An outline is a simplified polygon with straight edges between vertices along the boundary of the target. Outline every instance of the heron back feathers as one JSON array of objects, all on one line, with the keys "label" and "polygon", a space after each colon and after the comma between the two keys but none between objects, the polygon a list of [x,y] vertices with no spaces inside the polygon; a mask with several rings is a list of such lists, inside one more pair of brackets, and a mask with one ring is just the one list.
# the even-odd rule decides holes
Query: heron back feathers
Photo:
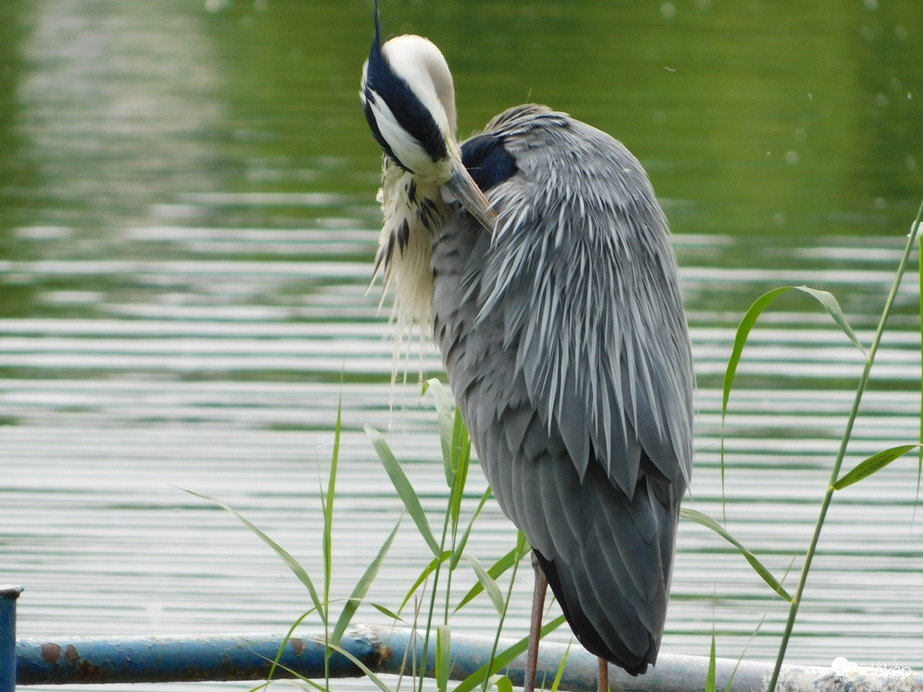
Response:
[{"label": "heron back feathers", "polygon": [[527,535],[575,633],[587,649],[636,673],[655,661],[665,618],[679,504],[691,474],[693,381],[690,350],[676,266],[664,217],[641,165],[621,144],[600,131],[547,108],[529,105],[511,109],[493,119],[484,132],[461,145],[465,163],[500,213],[493,237],[461,210],[435,239],[434,252],[433,330],[459,403],[492,488],[503,510]]},{"label": "heron back feathers", "polygon": [[[643,168],[624,146],[599,130],[542,107],[528,106],[507,111],[491,122],[484,134],[502,142],[520,172],[492,188],[490,197],[501,215],[482,275],[479,320],[499,311],[507,347],[518,338],[517,367],[524,372],[527,391],[543,412],[545,423],[559,427],[583,473],[591,448],[597,450],[613,481],[630,497],[637,479],[640,457],[634,443],[639,441],[665,476],[688,484],[691,468],[692,363],[677,270],[665,219]],[[628,463],[611,465],[611,459],[628,459]],[[627,433],[632,426],[637,440]]]}]

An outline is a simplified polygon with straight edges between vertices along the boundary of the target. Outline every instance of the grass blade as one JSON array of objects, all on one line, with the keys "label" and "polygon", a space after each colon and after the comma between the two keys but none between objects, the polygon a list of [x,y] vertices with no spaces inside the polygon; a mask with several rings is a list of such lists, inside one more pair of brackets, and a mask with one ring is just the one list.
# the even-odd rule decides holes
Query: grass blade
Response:
[{"label": "grass blade", "polygon": [[759,316],[777,297],[789,291],[791,287],[781,287],[768,292],[757,298],[747,311],[738,326],[732,351],[726,370],[724,382],[721,415],[720,460],[721,493],[722,501],[722,514],[726,522],[725,493],[725,441],[724,430],[730,393],[743,350],[750,332]]},{"label": "grass blade", "polygon": [[431,560],[421,573],[408,592],[399,609],[399,612],[403,611],[417,589],[425,583],[428,578],[438,567],[444,561],[450,559],[451,555],[450,551],[444,551],[442,555]]},{"label": "grass blade", "polygon": [[473,555],[468,554],[466,557],[473,569],[479,582],[487,593],[491,601],[498,613],[502,615],[505,609],[505,602],[501,591],[498,584],[487,572]]},{"label": "grass blade", "polygon": [[382,563],[390,548],[400,526],[399,520],[376,556],[355,586],[336,623],[329,643],[338,645],[358,607],[364,599],[371,585],[378,573]]},{"label": "grass blade", "polygon": [[771,692],[775,690],[792,632],[825,519],[835,491],[833,485],[838,479],[847,448],[852,438],[852,433],[864,393],[870,379],[870,374],[889,318],[896,300],[900,286],[914,248],[917,230],[923,213],[923,204],[921,204],[916,221],[910,234],[895,275],[870,346],[863,371],[859,381],[838,453],[831,474],[830,484],[824,496],[813,536],[805,554],[795,596],[789,607],[789,613],[768,687]]},{"label": "grass blade", "polygon": [[378,603],[370,602],[369,605],[393,621],[408,624],[401,616],[385,606]]},{"label": "grass blade", "polygon": [[864,357],[868,355],[866,350],[849,324],[842,309],[833,295],[829,292],[802,285],[803,286],[794,286],[793,288],[814,297],[827,311],[835,322],[849,339],[860,351]]},{"label": "grass blade", "polygon": [[680,508],[680,516],[685,519],[691,520],[713,531],[735,546],[766,584],[787,601],[791,602],[792,598],[780,583],[752,552],[731,535],[727,530],[716,521],[703,513],[687,508]]},{"label": "grass blade", "polygon": [[[488,576],[495,580],[502,574],[516,563],[521,558],[518,554],[518,550],[515,548],[508,553],[497,560],[487,571]],[[484,586],[480,581],[467,592],[453,612],[457,612],[484,591]]]},{"label": "grass blade", "polygon": [[[280,663],[273,668],[286,672],[293,680],[296,680],[306,688],[311,688],[320,692],[329,692],[329,685],[321,684],[305,677],[299,672]],[[267,690],[269,686],[278,682],[278,681],[268,681],[257,687],[250,690],[249,692],[254,692],[257,690]]]},{"label": "grass blade", "polygon": [[386,683],[373,671],[360,660],[351,653],[338,645],[331,645],[331,648],[347,658],[359,668],[365,675],[371,681],[383,692],[393,692]]},{"label": "grass blade", "polygon": [[492,680],[492,684],[497,688],[498,692],[513,692],[513,686],[511,680],[506,676],[501,675]]},{"label": "grass blade", "polygon": [[483,494],[478,506],[473,513],[471,518],[461,538],[455,546],[450,563],[450,570],[454,570],[457,566],[463,554],[472,529],[475,521],[482,511],[492,493],[491,489],[488,487]]},{"label": "grass blade", "polygon": [[[324,520],[323,543],[324,575],[324,603],[329,605],[329,592],[332,581],[332,537],[333,511],[342,425],[342,393],[337,403],[338,405],[331,465],[326,493],[321,487],[321,494]],[[342,373],[341,375],[341,387],[342,385]]]},{"label": "grass blade", "polygon": [[563,657],[556,673],[556,675],[551,687],[551,692],[558,692],[563,675],[571,649],[572,639],[566,649]]},{"label": "grass blade", "polygon": [[418,497],[405,473],[381,433],[366,423],[365,428],[366,433],[373,445],[406,509],[415,523],[421,536],[432,551],[434,556],[439,557],[442,552],[433,534],[426,516]]},{"label": "grass blade", "polygon": [[[528,646],[528,637],[525,637],[493,657],[490,661],[470,675],[455,688],[453,692],[470,692],[484,682],[485,678],[489,679],[495,672],[507,667],[515,658],[525,652]],[[540,633],[540,638],[545,636],[559,627],[566,622],[565,617],[561,615],[542,627]]]},{"label": "grass blade", "polygon": [[875,473],[910,451],[921,446],[914,444],[895,447],[877,453],[861,462],[854,468],[832,484],[835,490],[840,490],[854,484]]},{"label": "grass blade", "polygon": [[722,431],[720,445],[720,466],[722,497],[722,511],[726,518],[726,511],[724,501],[725,475],[725,442],[723,433],[730,394],[742,353],[750,332],[759,316],[764,312],[775,299],[792,290],[797,290],[813,297],[823,306],[848,337],[867,358],[867,352],[846,319],[844,313],[833,295],[829,292],[805,286],[793,286],[789,285],[776,288],[761,295],[749,308],[742,319],[737,331],[732,351],[726,370],[723,391],[721,418]]},{"label": "grass blade", "polygon": [[859,349],[866,356],[866,351],[846,319],[844,313],[833,295],[829,292],[805,286],[794,286],[790,285],[776,288],[761,295],[749,308],[742,319],[737,331],[731,357],[727,366],[723,391],[722,412],[722,418],[726,413],[731,389],[738,365],[749,334],[758,318],[776,298],[792,290],[797,290],[813,297],[823,306],[848,337]]},{"label": "grass blade", "polygon": [[461,511],[461,506],[467,479],[470,462],[471,444],[467,429],[459,411],[456,408],[451,436],[450,459],[450,464],[452,472],[452,477],[450,485],[451,491],[449,506],[449,511],[453,533],[457,527]]},{"label": "grass blade", "polygon": [[791,290],[791,285],[771,290],[757,298],[744,315],[737,330],[731,356],[730,356],[726,370],[723,392],[722,411],[722,419],[725,415],[733,382],[740,359],[749,334],[758,318],[767,307],[779,296]]},{"label": "grass blade", "polygon": [[709,662],[706,681],[705,692],[716,692],[716,642],[714,628],[713,629],[711,639],[711,644],[709,658]]},{"label": "grass blade", "polygon": [[313,609],[302,614],[291,626],[283,639],[282,644],[272,662],[266,678],[266,683],[261,687],[266,688],[272,680],[275,673],[276,669],[281,667],[280,662],[286,646],[287,646],[296,630],[307,617],[315,611]]},{"label": "grass blade", "polygon": [[438,691],[445,692],[448,686],[449,675],[452,667],[451,654],[451,628],[447,625],[440,625],[437,629],[437,648],[435,666],[435,672]]},{"label": "grass blade", "polygon": [[441,381],[436,378],[432,378],[424,383],[424,393],[428,392],[432,395],[437,414],[438,428],[442,445],[443,459],[447,486],[452,488],[453,484],[454,469],[451,462],[452,456],[451,444],[453,429],[454,404],[451,396]]},{"label": "grass blade", "polygon": [[228,505],[208,495],[189,490],[183,491],[218,505],[235,516],[249,529],[269,546],[283,561],[301,582],[307,587],[315,608],[320,615],[325,626],[327,625],[327,615],[319,596],[309,575],[295,558],[266,534],[236,510]]}]

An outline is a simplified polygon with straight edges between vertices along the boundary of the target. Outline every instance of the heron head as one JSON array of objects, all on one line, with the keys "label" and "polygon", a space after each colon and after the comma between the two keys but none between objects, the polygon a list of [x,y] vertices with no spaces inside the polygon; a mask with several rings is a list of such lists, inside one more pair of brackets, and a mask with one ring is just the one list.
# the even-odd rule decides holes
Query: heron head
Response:
[{"label": "heron head", "polygon": [[456,138],[456,110],[452,76],[444,56],[430,40],[414,35],[401,35],[382,43],[377,1],[375,15],[375,38],[368,58],[364,64],[360,95],[366,117],[373,134],[385,153],[404,169],[426,180],[447,187],[457,200],[489,230],[494,228],[496,215],[462,163],[461,154]]}]

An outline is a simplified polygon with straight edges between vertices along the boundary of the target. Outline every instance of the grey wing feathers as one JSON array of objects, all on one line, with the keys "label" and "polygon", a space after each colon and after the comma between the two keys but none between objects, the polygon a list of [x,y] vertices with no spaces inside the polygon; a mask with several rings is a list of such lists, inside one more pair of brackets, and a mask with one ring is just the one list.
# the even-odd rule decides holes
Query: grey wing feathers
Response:
[{"label": "grey wing feathers", "polygon": [[691,358],[674,257],[668,241],[667,224],[641,165],[623,146],[604,133],[560,114],[544,111],[521,114],[518,118],[502,115],[506,148],[511,150],[522,173],[499,186],[491,196],[501,214],[497,233],[483,272],[481,320],[494,319],[491,313],[502,309],[507,346],[518,337],[518,363],[534,401],[542,407],[548,422],[555,420],[579,460],[589,444],[602,451],[603,464],[614,457],[631,459],[629,468],[609,469],[614,481],[629,495],[634,484],[640,457],[625,437],[625,422],[631,422],[661,471],[673,480],[680,476],[688,483],[691,460]]},{"label": "grey wing feathers", "polygon": [[590,651],[637,673],[655,660],[665,617],[678,508],[691,474],[693,382],[690,351],[676,268],[665,221],[642,167],[622,145],[600,131],[542,107],[526,106],[504,112],[484,132],[499,137],[516,161],[517,173],[488,192],[500,215],[493,238],[461,211],[440,235],[434,248],[434,331],[456,396],[491,485],[504,512],[526,533],[578,638]]}]

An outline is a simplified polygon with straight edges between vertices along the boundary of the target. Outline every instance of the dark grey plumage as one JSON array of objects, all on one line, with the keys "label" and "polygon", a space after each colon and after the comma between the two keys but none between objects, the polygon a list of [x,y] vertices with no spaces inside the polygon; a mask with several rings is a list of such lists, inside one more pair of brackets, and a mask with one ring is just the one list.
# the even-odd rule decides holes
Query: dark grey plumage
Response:
[{"label": "dark grey plumage", "polygon": [[638,674],[655,661],[664,626],[679,506],[691,475],[693,389],[692,361],[676,266],[665,219],[641,165],[620,143],[598,130],[541,106],[520,106],[497,116],[478,138],[493,137],[515,161],[515,173],[485,192],[499,215],[493,236],[461,208],[435,240],[432,261],[435,277],[432,314],[436,341],[483,467],[502,509],[528,538],[573,630],[587,650]]}]

